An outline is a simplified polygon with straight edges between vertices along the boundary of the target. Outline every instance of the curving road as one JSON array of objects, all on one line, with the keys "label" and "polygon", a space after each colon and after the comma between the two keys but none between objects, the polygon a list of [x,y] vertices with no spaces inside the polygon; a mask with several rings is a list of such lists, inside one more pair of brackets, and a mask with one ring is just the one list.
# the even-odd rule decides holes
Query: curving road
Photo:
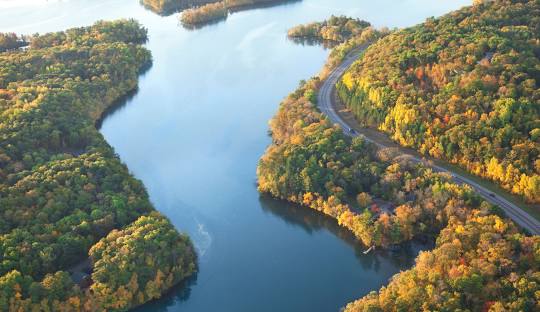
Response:
[{"label": "curving road", "polygon": [[318,96],[318,105],[321,112],[327,116],[334,123],[340,126],[346,134],[353,137],[362,135],[368,141],[375,144],[380,148],[396,147],[405,155],[415,162],[421,162],[432,167],[436,171],[450,174],[457,183],[470,185],[474,190],[486,200],[502,208],[511,219],[534,235],[540,235],[540,222],[532,216],[504,198],[491,192],[491,191],[465,177],[440,166],[427,162],[420,156],[410,152],[394,143],[382,141],[380,135],[376,135],[373,131],[369,131],[356,127],[352,122],[348,123],[341,115],[336,112],[334,103],[335,85],[344,73],[358,58],[360,54],[368,46],[363,46],[357,50],[350,53],[339,66],[332,71],[324,82],[320,89]]}]

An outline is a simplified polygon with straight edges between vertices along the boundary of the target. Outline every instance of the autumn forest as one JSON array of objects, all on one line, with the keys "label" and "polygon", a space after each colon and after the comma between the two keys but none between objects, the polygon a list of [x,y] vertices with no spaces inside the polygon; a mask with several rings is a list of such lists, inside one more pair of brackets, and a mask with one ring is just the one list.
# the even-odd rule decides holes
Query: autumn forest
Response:
[{"label": "autumn forest", "polygon": [[[540,201],[540,2],[536,0],[481,0],[434,17],[404,20],[405,27],[378,27],[379,22],[357,12],[364,2],[344,1],[344,10],[333,8],[334,2],[266,0],[135,0],[121,4],[137,18],[108,19],[55,31],[44,31],[52,19],[43,18],[43,32],[0,30],[0,311],[206,311],[276,311],[287,310],[326,311],[329,307],[346,312],[375,311],[540,311]],[[77,3],[44,4],[75,11],[100,12],[111,4],[104,0],[93,8]],[[300,23],[307,11],[327,19]],[[318,73],[291,86],[290,78],[314,73]],[[358,15],[326,14],[334,10]],[[479,184],[460,178],[463,173]],[[75,23],[63,14],[67,26]]]},{"label": "autumn forest", "polygon": [[[152,62],[150,52],[141,46],[147,39],[146,30],[134,20],[99,22],[92,26],[32,37],[28,51],[13,51],[0,54],[0,165],[0,261],[0,311],[58,310],[123,310],[161,296],[162,292],[195,271],[195,254],[189,238],[178,233],[167,219],[154,210],[140,181],[134,179],[96,129],[94,125],[105,109],[136,86],[139,73]],[[75,283],[68,272],[70,267],[89,261],[90,280]]]}]

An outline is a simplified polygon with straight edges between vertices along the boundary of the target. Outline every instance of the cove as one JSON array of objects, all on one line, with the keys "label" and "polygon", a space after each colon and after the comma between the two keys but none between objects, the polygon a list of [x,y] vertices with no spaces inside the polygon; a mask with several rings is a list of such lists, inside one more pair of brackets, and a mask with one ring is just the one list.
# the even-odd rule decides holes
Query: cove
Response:
[{"label": "cove", "polygon": [[66,29],[70,27],[88,25],[99,19],[136,18],[149,30],[148,46],[154,57],[153,66],[141,76],[138,91],[103,119],[101,132],[134,174],[145,183],[154,206],[171,219],[178,228],[191,236],[199,254],[199,275],[191,281],[174,289],[160,300],[141,307],[137,311],[336,311],[347,303],[385,284],[392,275],[410,266],[419,247],[413,246],[402,254],[373,253],[366,255],[348,232],[338,227],[334,221],[315,212],[262,196],[256,191],[255,168],[269,141],[267,122],[276,111],[279,103],[300,81],[316,74],[324,63],[329,51],[319,46],[299,45],[286,39],[286,30],[295,25],[342,14],[362,18],[378,26],[401,27],[417,24],[430,16],[437,16],[465,5],[471,1],[436,2],[427,0],[385,1],[343,0],[308,0],[272,7],[234,13],[225,21],[195,30],[185,30],[178,24],[177,15],[161,17],[146,10],[135,0],[75,0],[69,1],[0,1],[0,31],[28,34]]}]

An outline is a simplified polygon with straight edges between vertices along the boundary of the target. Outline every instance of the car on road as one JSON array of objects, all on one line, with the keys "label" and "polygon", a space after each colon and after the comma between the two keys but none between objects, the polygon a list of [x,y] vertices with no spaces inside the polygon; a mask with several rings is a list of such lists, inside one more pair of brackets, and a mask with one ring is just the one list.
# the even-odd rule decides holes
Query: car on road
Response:
[{"label": "car on road", "polygon": [[356,132],[356,130],[352,128],[349,127],[348,130],[351,134],[355,134]]},{"label": "car on road", "polygon": [[497,196],[493,193],[489,193],[489,197],[490,196],[495,198]]}]

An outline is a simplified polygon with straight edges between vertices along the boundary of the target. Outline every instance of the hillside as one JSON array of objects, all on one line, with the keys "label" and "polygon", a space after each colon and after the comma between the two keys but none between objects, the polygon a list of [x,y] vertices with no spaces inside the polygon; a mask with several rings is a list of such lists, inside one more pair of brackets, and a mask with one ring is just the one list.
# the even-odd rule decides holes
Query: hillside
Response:
[{"label": "hillside", "polygon": [[540,202],[540,23],[540,3],[536,1],[511,1],[501,0],[465,8],[436,19],[432,18],[417,26],[394,32],[372,45],[344,76],[338,85],[339,96],[364,125],[382,130],[402,145],[413,147],[421,152],[459,165],[475,175],[492,180],[511,192],[522,196],[531,203]]}]

